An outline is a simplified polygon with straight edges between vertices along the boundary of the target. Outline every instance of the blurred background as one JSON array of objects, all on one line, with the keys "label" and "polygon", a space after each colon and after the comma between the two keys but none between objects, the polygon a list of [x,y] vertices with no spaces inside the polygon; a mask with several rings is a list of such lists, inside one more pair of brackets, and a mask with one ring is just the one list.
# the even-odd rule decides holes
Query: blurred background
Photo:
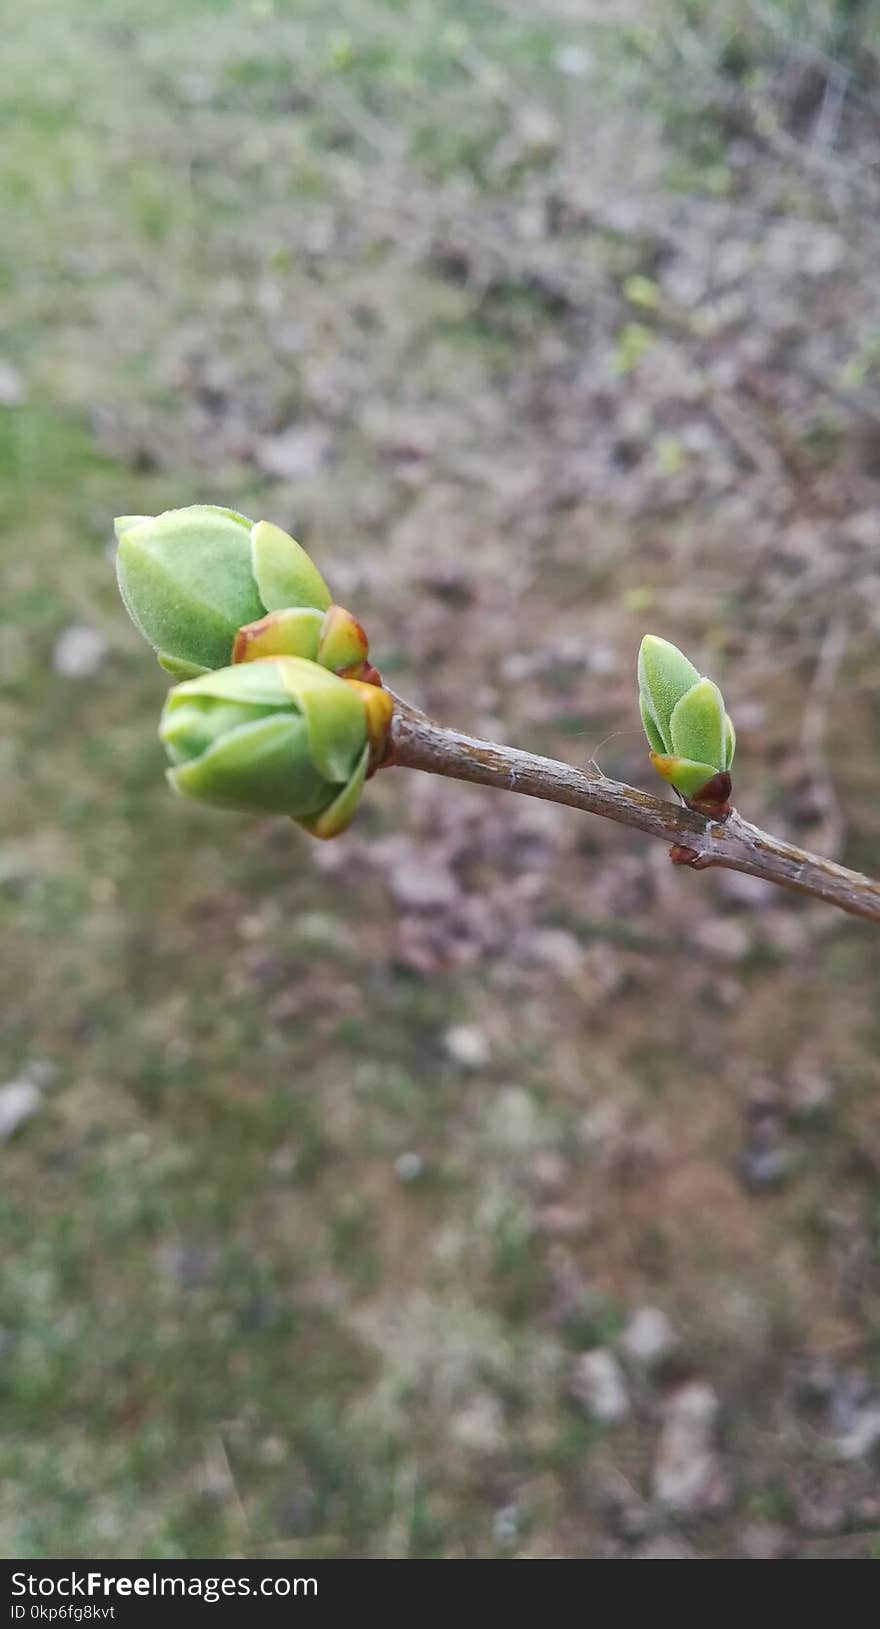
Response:
[{"label": "blurred background", "polygon": [[646,629],[674,639],[721,682],[740,731],[736,801],[751,819],[872,873],[880,871],[880,304],[880,16],[860,0],[251,0],[3,0],[0,285],[1,1032],[0,1551],[13,1556],[853,1556],[880,1554],[880,962],[876,929],[733,873],[702,877],[671,868],[662,845],[575,812],[400,771],[373,781],[353,832],[324,847],[288,827],[174,802],[155,732],[166,681],[121,611],[113,579],[112,516],[213,500],[292,529],[368,627],[376,659],[396,690],[457,725],[655,788],[636,712],[635,653]]}]

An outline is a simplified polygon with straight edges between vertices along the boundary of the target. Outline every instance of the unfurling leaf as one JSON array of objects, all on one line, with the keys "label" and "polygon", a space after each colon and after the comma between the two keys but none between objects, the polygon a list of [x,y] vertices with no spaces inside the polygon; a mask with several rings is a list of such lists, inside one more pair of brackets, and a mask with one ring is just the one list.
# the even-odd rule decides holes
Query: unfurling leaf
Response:
[{"label": "unfurling leaf", "polygon": [[292,537],[269,521],[252,522],[237,512],[212,505],[197,505],[152,517],[127,516],[117,519],[117,571],[121,595],[133,622],[157,652],[160,665],[176,679],[186,679],[239,662],[282,654],[314,660],[334,672],[375,682],[378,677],[370,666],[367,638],[359,623],[342,607],[333,605],[326,583],[306,552]]},{"label": "unfurling leaf", "polygon": [[345,828],[353,817],[366,776],[382,759],[393,707],[390,695],[378,686],[342,679],[311,660],[283,655],[226,667],[180,684],[168,694],[159,730],[170,760],[169,782],[181,795],[228,808],[288,815],[316,836],[331,837]]},{"label": "unfurling leaf", "polygon": [[717,684],[701,676],[687,657],[670,642],[649,634],[642,639],[638,663],[639,704],[653,763],[659,774],[686,799],[696,799],[709,781],[730,771],[735,749],[735,732]]}]

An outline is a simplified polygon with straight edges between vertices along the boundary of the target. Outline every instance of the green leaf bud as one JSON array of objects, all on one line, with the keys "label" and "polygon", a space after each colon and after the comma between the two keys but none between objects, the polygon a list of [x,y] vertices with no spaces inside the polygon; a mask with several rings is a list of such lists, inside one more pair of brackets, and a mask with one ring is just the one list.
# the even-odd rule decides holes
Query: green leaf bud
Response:
[{"label": "green leaf bud", "polygon": [[653,721],[663,749],[669,753],[672,749],[670,722],[673,709],[684,694],[698,681],[700,676],[693,664],[671,643],[656,636],[646,635],[642,640],[638,661],[638,682],[643,709]]},{"label": "green leaf bud", "polygon": [[365,631],[352,614],[339,605],[330,604],[323,615],[315,609],[283,609],[270,612],[264,618],[240,628],[233,643],[232,663],[259,660],[266,656],[284,654],[301,656],[314,661],[343,677],[365,679],[375,684],[381,683],[379,676],[368,660],[369,647]]},{"label": "green leaf bud", "polygon": [[117,520],[117,571],[121,595],[134,624],[155,649],[162,667],[177,679],[187,679],[235,663],[278,654],[301,656],[348,677],[378,677],[369,665],[366,634],[350,613],[332,604],[328,587],[306,552],[283,530],[267,521],[253,522],[233,511],[210,505],[198,505],[153,517],[125,516]]},{"label": "green leaf bud", "polygon": [[318,660],[335,671],[354,676],[360,675],[368,656],[368,641],[364,630],[357,620],[341,606],[331,605],[326,612],[321,631]]},{"label": "green leaf bud", "polygon": [[703,678],[683,695],[673,708],[669,726],[673,750],[682,756],[705,762],[719,769],[727,767],[724,731],[725,710],[722,695],[717,685],[707,678]]},{"label": "green leaf bud", "polygon": [[693,664],[670,642],[648,634],[642,640],[638,662],[639,706],[655,769],[687,800],[698,800],[702,790],[718,776],[726,776],[729,794],[729,774],[735,750],[735,733],[718,686],[707,678],[701,678]]},{"label": "green leaf bud", "polygon": [[236,629],[264,614],[251,567],[250,522],[233,512],[212,506],[194,506],[145,519],[118,521],[117,573],[121,595],[131,618],[165,663],[185,664],[197,673],[228,664]]},{"label": "green leaf bud", "polygon": [[266,521],[261,521],[252,526],[250,536],[253,573],[264,609],[269,612],[299,605],[325,611],[331,602],[331,595],[321,575],[306,552],[298,543],[278,526]]},{"label": "green leaf bud", "polygon": [[232,809],[289,815],[316,836],[329,837],[344,829],[354,815],[365,778],[382,758],[393,706],[389,694],[376,686],[343,680],[311,660],[283,655],[226,667],[179,684],[168,694],[159,732],[170,758],[169,783],[182,795]]},{"label": "green leaf bud", "polygon": [[258,660],[271,656],[282,655],[298,656],[310,660],[317,660],[323,619],[319,611],[306,608],[289,608],[270,612],[264,617],[239,629],[234,640],[231,659],[233,664]]}]

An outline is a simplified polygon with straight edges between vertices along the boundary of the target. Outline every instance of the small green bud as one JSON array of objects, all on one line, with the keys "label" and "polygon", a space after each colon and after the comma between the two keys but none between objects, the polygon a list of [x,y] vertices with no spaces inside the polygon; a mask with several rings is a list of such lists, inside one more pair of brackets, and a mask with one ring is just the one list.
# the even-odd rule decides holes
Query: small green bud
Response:
[{"label": "small green bud", "polygon": [[153,518],[123,517],[117,524],[117,572],[121,596],[134,623],[155,648],[162,663],[180,676],[187,669],[191,675],[228,664],[236,629],[264,613],[252,569],[249,521],[232,511],[206,505],[171,511]]},{"label": "small green bud", "polygon": [[247,662],[278,654],[301,656],[314,661],[343,677],[364,679],[378,684],[379,676],[368,660],[369,648],[366,634],[359,622],[343,607],[331,603],[324,613],[304,608],[276,610],[239,630],[233,643],[232,663]]},{"label": "small green bud", "polygon": [[198,505],[153,517],[127,516],[117,520],[117,571],[121,596],[135,625],[156,650],[161,665],[177,679],[185,679],[238,662],[276,654],[304,657],[349,677],[376,677],[369,665],[367,637],[351,614],[332,604],[329,589],[308,555],[292,537],[268,521],[253,522],[235,512],[212,505]]},{"label": "small green bud", "polygon": [[353,817],[366,776],[381,760],[393,706],[389,693],[375,685],[346,681],[308,659],[282,656],[225,667],[179,684],[168,695],[159,730],[170,760],[169,782],[181,795],[233,809],[288,815],[315,835],[328,838],[344,829]]},{"label": "small green bud", "polygon": [[[735,750],[735,733],[718,686],[706,678],[701,678],[693,664],[670,642],[648,634],[642,640],[638,663],[639,701],[643,724],[651,749],[651,759],[659,774],[686,799],[695,799],[715,776],[726,775],[729,795],[729,774]],[[723,796],[709,801],[727,801]]]}]

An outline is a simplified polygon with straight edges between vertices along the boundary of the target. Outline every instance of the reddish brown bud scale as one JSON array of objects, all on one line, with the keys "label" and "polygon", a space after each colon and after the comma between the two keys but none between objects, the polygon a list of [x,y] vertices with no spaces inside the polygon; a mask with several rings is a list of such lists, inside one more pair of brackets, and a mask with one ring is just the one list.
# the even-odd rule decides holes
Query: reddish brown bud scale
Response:
[{"label": "reddish brown bud scale", "polygon": [[732,792],[732,780],[728,771],[721,771],[704,784],[692,797],[685,799],[686,803],[698,812],[716,820],[724,820],[730,813],[730,799]]},{"label": "reddish brown bud scale", "polygon": [[362,664],[355,664],[351,667],[336,670],[339,676],[348,680],[354,680],[380,687],[382,686],[381,676],[377,669],[367,662]]}]

